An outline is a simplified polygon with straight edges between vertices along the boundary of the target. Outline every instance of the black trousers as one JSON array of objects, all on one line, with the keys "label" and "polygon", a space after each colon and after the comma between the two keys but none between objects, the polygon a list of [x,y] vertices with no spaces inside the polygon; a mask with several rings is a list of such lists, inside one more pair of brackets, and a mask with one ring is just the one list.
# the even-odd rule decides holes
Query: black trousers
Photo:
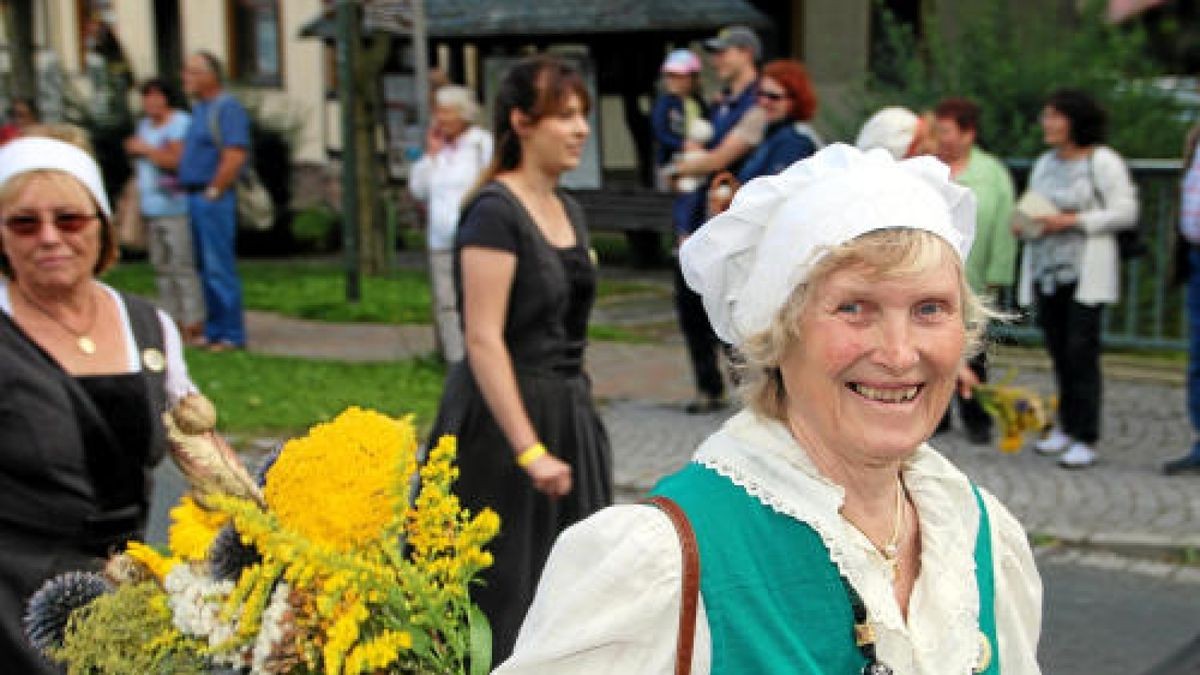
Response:
[{"label": "black trousers", "polygon": [[680,328],[685,340],[697,388],[701,394],[714,398],[721,398],[724,394],[724,383],[718,360],[722,344],[712,328],[705,310],[701,296],[689,289],[683,277],[681,268],[676,258],[674,268],[675,306]]},{"label": "black trousers", "polygon": [[[970,431],[986,433],[991,430],[993,423],[992,418],[984,409],[975,398],[965,398],[961,395],[956,387],[954,398],[957,402],[960,417],[965,427]],[[987,383],[987,362],[986,353],[982,352],[967,362],[967,366],[973,371],[982,383]],[[950,428],[954,404],[953,401],[949,406],[939,427],[939,431]]]},{"label": "black trousers", "polygon": [[1103,305],[1087,306],[1074,301],[1076,285],[1059,287],[1052,295],[1036,294],[1038,322],[1043,331],[1047,348],[1052,361],[1059,395],[1058,419],[1063,431],[1074,439],[1090,445],[1098,441],[1102,382],[1100,364]]}]

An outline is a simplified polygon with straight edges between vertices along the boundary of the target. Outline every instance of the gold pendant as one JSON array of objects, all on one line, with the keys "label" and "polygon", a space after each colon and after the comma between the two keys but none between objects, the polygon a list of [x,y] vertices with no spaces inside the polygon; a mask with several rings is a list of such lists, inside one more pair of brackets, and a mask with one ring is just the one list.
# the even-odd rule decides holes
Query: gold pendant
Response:
[{"label": "gold pendant", "polygon": [[93,339],[86,335],[78,337],[77,341],[77,345],[81,352],[89,356],[95,354],[97,348]]}]

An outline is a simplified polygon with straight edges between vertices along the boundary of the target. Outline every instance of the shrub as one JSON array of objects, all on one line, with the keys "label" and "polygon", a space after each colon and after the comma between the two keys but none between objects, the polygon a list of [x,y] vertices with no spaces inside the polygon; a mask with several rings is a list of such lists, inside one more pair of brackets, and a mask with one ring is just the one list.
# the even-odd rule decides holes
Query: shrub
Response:
[{"label": "shrub", "polygon": [[1090,91],[1109,110],[1108,143],[1127,157],[1173,157],[1179,154],[1187,117],[1169,90],[1157,87],[1150,79],[1155,74],[1144,29],[1138,26],[1111,26],[1103,20],[1101,3],[1089,3],[1071,27],[1056,22],[1048,9],[1045,16],[1033,16],[1008,2],[975,2],[959,12],[957,31],[947,31],[930,11],[921,17],[920,39],[911,26],[903,24],[881,3],[877,4],[880,34],[872,60],[873,69],[851,100],[846,118],[830,120],[841,137],[853,138],[861,121],[882,106],[901,104],[916,110],[929,109],[944,96],[965,96],[977,101],[982,109],[980,144],[1003,157],[1033,157],[1044,149],[1036,119],[1049,92],[1064,86]]}]

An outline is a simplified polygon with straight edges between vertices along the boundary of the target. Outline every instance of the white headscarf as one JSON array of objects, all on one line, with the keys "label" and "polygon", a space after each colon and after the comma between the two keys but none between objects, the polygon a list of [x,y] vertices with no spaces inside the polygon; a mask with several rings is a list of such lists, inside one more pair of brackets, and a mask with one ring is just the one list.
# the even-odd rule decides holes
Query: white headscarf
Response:
[{"label": "white headscarf", "polygon": [[777,175],[759,177],[742,186],[729,209],[710,220],[687,240],[679,252],[682,270],[689,287],[701,295],[713,328],[721,339],[735,345],[769,327],[796,287],[805,281],[814,265],[832,248],[872,231],[891,228],[908,228],[928,231],[946,240],[964,261],[974,238],[976,203],[971,191],[950,181],[949,168],[931,156],[897,161],[881,148],[865,153],[845,144],[834,144],[797,163]]},{"label": "white headscarf", "polygon": [[91,194],[106,217],[111,219],[112,211],[97,163],[89,153],[67,142],[45,137],[19,137],[0,147],[0,187],[17,175],[36,170],[58,170],[69,174],[78,180]]}]

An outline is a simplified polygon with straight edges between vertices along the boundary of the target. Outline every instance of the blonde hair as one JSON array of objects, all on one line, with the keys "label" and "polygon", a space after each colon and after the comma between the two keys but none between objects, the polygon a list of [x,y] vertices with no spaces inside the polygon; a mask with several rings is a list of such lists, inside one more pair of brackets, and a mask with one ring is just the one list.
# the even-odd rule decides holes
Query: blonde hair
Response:
[{"label": "blonde hair", "polygon": [[[119,246],[115,228],[90,192],[72,175],[63,171],[51,169],[40,169],[17,174],[0,186],[0,212],[6,209],[35,178],[45,180],[54,187],[68,189],[73,186],[87,194],[101,223],[99,256],[92,272],[98,275],[115,265],[119,257]],[[27,137],[41,137],[55,139],[78,147],[90,155],[94,155],[88,134],[79,127],[67,124],[39,124],[30,126],[23,135]],[[0,271],[13,279],[15,273],[6,255],[0,250]]]},{"label": "blonde hair", "polygon": [[797,286],[768,329],[747,338],[738,348],[742,357],[740,393],[748,409],[764,417],[785,420],[787,399],[779,367],[787,350],[803,343],[800,320],[816,289],[835,271],[852,267],[864,267],[872,278],[886,280],[908,277],[938,267],[948,258],[954,261],[962,299],[962,313],[966,342],[963,357],[968,358],[982,350],[984,333],[988,319],[1005,317],[989,307],[969,286],[961,260],[943,239],[927,231],[905,228],[895,228],[874,231],[833,248],[814,266],[805,282]]}]

